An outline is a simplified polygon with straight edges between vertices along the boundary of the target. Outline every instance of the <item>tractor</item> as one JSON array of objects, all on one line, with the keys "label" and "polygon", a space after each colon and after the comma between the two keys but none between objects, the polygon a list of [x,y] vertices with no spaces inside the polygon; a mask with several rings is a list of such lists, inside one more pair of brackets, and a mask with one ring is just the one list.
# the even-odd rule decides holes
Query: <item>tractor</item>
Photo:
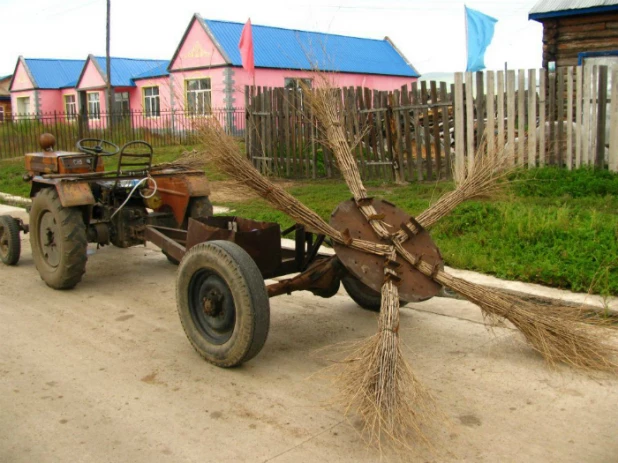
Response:
[{"label": "tractor", "polygon": [[[213,209],[208,197],[211,190],[204,172],[168,164],[160,167],[153,166],[153,150],[151,145],[143,141],[132,141],[119,148],[116,144],[102,139],[87,138],[77,141],[77,152],[55,151],[55,138],[50,134],[43,134],[40,138],[41,151],[25,154],[26,181],[30,182],[32,203],[29,212],[29,225],[8,216],[0,216],[0,258],[5,264],[14,265],[19,260],[20,248],[19,232],[29,233],[33,259],[40,276],[49,287],[56,289],[70,289],[80,282],[86,268],[88,243],[95,243],[99,246],[112,245],[122,248],[145,244],[145,230],[147,225],[186,230],[189,218],[212,217]],[[170,261],[177,263],[174,258],[166,254]]]},{"label": "tractor", "polygon": [[[380,311],[384,258],[331,242],[334,253],[322,249],[327,236],[313,233],[298,223],[284,230],[278,224],[231,216],[212,216],[213,208],[208,198],[209,186],[204,173],[172,164],[152,166],[152,146],[142,141],[129,142],[121,148],[102,139],[82,139],[77,144],[78,152],[53,151],[54,139],[49,134],[41,137],[42,152],[26,155],[27,180],[31,182],[30,226],[8,216],[0,216],[0,259],[10,266],[19,260],[20,231],[30,234],[33,259],[44,283],[55,289],[73,288],[85,272],[88,242],[125,248],[149,242],[160,248],[170,262],[180,265],[176,276],[176,299],[179,316],[188,339],[199,354],[211,363],[223,367],[238,365],[254,357],[263,347],[269,330],[270,316],[269,298],[304,290],[325,298],[336,295],[341,283],[355,302],[365,310]],[[331,216],[331,224],[338,230],[355,230],[354,238],[376,242],[380,240],[352,200],[342,202]],[[440,289],[439,284],[405,264],[397,273],[402,277],[398,295],[404,301],[421,301],[436,295]],[[414,239],[406,241],[407,252],[423,255],[423,259],[438,268],[443,264],[440,254],[427,233],[419,227]],[[406,223],[409,219],[405,213],[386,201],[374,200],[373,207],[391,223]],[[115,170],[106,170],[104,158],[118,155]],[[264,281],[292,274],[296,276],[268,283]],[[293,247],[281,239],[293,235]]]}]

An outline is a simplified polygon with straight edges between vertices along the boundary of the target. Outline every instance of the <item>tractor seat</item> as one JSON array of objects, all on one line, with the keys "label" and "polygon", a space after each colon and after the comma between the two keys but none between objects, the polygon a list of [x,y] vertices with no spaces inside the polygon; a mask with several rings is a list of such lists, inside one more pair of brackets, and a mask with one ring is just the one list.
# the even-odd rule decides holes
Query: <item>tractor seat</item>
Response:
[{"label": "tractor seat", "polygon": [[143,141],[133,141],[125,144],[122,148],[119,155],[117,172],[117,176],[129,176],[139,174],[147,174],[151,168],[152,164],[153,152],[152,146],[148,143]]}]

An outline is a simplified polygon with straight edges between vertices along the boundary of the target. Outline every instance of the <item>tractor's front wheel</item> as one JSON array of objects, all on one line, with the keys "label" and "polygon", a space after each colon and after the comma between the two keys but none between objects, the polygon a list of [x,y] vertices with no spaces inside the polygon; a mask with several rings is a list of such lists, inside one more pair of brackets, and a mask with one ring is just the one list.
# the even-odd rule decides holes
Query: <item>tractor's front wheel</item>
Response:
[{"label": "tractor's front wheel", "polygon": [[16,265],[19,260],[21,251],[20,230],[17,222],[12,216],[0,216],[0,260],[6,265]]},{"label": "tractor's front wheel", "polygon": [[194,246],[186,253],[180,264],[177,281],[177,303],[179,315],[186,335],[197,352],[209,362],[221,367],[233,367],[251,359],[260,352],[268,336],[270,316],[269,300],[262,275],[255,262],[244,250],[234,243],[225,241],[211,241]]},{"label": "tractor's front wheel", "polygon": [[87,241],[86,228],[81,210],[77,208],[63,207],[54,188],[44,188],[38,192],[33,200],[30,215],[30,237],[33,259],[41,277],[47,285],[55,289],[71,289],[80,281],[85,271],[87,256]]}]

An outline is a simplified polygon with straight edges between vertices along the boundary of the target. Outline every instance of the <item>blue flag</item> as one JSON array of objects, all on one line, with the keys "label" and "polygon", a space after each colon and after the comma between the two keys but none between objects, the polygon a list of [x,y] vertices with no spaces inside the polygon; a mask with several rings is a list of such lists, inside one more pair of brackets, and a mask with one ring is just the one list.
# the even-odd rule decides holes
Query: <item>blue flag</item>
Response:
[{"label": "blue flag", "polygon": [[497,19],[465,6],[467,37],[467,72],[474,72],[479,71],[485,68],[484,57],[487,48],[491,42],[494,32],[494,27]]}]

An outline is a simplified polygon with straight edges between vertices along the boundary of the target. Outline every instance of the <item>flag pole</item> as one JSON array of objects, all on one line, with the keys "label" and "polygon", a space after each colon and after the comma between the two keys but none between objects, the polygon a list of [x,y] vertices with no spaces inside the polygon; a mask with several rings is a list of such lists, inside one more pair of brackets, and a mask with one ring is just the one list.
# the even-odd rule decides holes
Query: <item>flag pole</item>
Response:
[{"label": "flag pole", "polygon": [[468,39],[468,23],[466,11],[466,6],[464,3],[464,18],[465,28],[466,48],[466,66],[465,70],[467,73],[468,67],[469,48]]}]

